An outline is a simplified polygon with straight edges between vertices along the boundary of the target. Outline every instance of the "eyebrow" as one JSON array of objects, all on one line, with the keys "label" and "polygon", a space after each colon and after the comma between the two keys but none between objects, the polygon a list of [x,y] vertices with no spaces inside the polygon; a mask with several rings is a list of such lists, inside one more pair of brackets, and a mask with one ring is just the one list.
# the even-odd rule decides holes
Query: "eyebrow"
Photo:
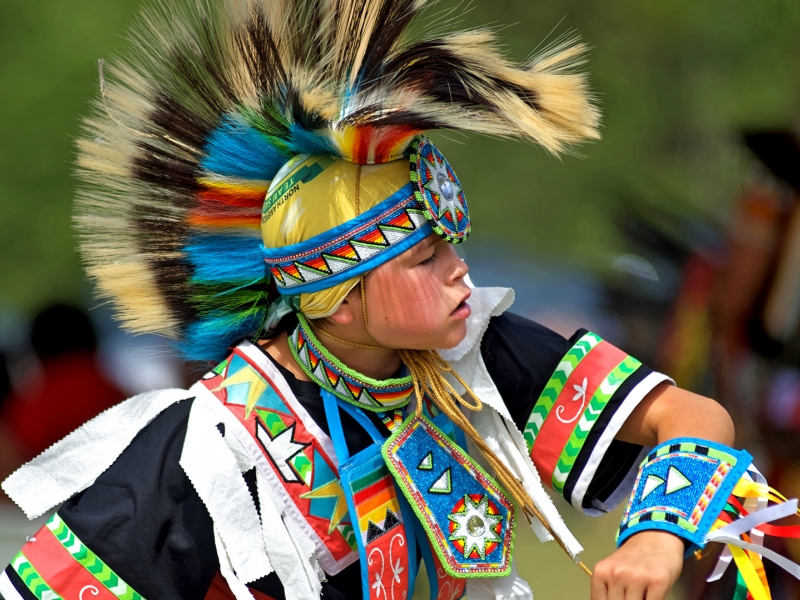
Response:
[{"label": "eyebrow", "polygon": [[428,236],[420,242],[411,248],[415,251],[413,252],[417,253],[426,250],[434,246],[437,242],[439,238],[435,238]]}]

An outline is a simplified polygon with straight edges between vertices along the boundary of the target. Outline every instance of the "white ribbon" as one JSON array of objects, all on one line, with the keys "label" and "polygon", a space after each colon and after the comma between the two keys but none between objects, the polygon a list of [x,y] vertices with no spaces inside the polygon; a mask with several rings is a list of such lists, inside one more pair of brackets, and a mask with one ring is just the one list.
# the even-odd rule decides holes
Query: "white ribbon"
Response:
[{"label": "white ribbon", "polygon": [[216,526],[214,526],[214,535],[215,543],[220,565],[220,572],[227,583],[236,600],[255,600],[248,587],[238,578],[234,572],[226,549]]},{"label": "white ribbon", "polygon": [[112,465],[142,429],[173,403],[193,397],[189,391],[177,389],[168,389],[137,395],[103,412],[77,429],[17,470],[2,483],[2,487],[11,499],[20,507],[29,519],[34,519],[92,485],[96,479]]},{"label": "white ribbon", "polygon": [[709,532],[706,536],[706,542],[719,541],[719,538],[730,537],[737,537],[763,524],[793,515],[797,512],[798,504],[798,499],[793,499],[784,503],[775,505],[758,511],[747,516],[739,519],[719,529]]},{"label": "white ribbon", "polygon": [[[798,511],[798,499],[793,499],[784,503],[776,505],[754,512],[706,535],[706,542],[715,542],[729,544],[757,553],[781,566],[800,580],[800,567],[791,561],[763,547],[763,543],[748,543],[741,540],[739,536],[749,531],[755,533],[754,529],[763,524],[793,515]],[[707,581],[711,582],[719,580],[730,565],[732,558],[730,550],[726,547]],[[763,541],[763,533],[761,532],[760,541]]]},{"label": "white ribbon", "polygon": [[[205,403],[196,401],[192,406],[181,456],[179,463],[206,507],[224,546],[224,550],[239,580],[249,583],[267,575],[273,571],[266,552],[260,519],[246,483],[239,470],[236,458],[229,448],[216,426],[218,422]],[[223,563],[225,557],[221,556],[219,561]]]},{"label": "white ribbon", "polygon": [[768,549],[758,545],[746,542],[738,538],[728,537],[719,537],[715,541],[739,547],[750,552],[754,552],[771,561],[785,570],[796,578],[800,580],[800,566],[788,559]]},{"label": "white ribbon", "polygon": [[712,573],[706,579],[707,582],[713,582],[719,580],[723,576],[733,559],[732,553],[729,547],[726,545],[723,550]]},{"label": "white ribbon", "polygon": [[301,538],[293,539],[273,501],[269,486],[263,479],[260,473],[257,473],[257,486],[264,543],[271,563],[283,586],[286,600],[319,600],[321,593],[320,580],[312,563],[316,562],[313,543],[300,533]]}]

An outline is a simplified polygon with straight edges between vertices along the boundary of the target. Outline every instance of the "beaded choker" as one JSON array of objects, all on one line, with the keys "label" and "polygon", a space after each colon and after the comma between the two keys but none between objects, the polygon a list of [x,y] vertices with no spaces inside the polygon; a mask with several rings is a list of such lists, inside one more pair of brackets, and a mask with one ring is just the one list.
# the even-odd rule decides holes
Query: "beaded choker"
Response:
[{"label": "beaded choker", "polygon": [[383,412],[406,406],[415,388],[411,375],[383,380],[378,380],[367,377],[346,366],[329,352],[317,339],[305,317],[298,312],[298,325],[289,338],[289,346],[295,359],[307,375],[322,388],[340,398],[361,408],[375,412]]}]

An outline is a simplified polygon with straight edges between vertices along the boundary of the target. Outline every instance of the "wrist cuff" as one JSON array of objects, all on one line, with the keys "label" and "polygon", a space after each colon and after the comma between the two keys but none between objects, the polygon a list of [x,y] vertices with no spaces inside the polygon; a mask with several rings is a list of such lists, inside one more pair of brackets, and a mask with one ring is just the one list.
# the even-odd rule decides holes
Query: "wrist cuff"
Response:
[{"label": "wrist cuff", "polygon": [[725,507],[734,488],[752,462],[752,456],[744,450],[735,450],[719,443],[692,438],[678,438],[657,446],[642,462],[617,535],[618,547],[633,534],[646,530],[663,530],[682,537],[691,543],[687,554],[705,545],[706,536]]}]

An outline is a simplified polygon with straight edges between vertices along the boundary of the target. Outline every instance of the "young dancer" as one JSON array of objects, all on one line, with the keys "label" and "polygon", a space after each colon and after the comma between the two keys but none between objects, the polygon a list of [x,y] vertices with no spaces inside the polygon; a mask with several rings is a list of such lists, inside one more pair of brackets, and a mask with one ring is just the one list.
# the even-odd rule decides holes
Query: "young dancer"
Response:
[{"label": "young dancer", "polygon": [[228,0],[160,6],[145,12],[132,36],[131,53],[101,77],[101,97],[79,143],[81,178],[77,221],[88,271],[129,330],[172,336],[186,359],[206,362],[211,370],[189,390],[161,390],[132,398],[91,421],[5,480],[2,488],[32,517],[61,506],[0,576],[0,592],[6,599],[99,598],[409,598],[424,562],[433,598],[530,598],[535,565],[514,564],[514,531],[529,524],[542,541],[553,539],[577,562],[581,547],[560,518],[541,482],[588,515],[602,515],[631,494],[615,553],[596,567],[590,586],[592,599],[662,599],[680,572],[683,557],[715,540],[730,544],[716,571],[736,560],[743,589],[766,599],[760,555],[783,561],[762,547],[762,524],[798,509],[769,489],[745,452],[734,450],[732,421],[715,402],[672,387],[670,380],[584,329],[569,340],[507,311],[514,299],[509,289],[473,287],[452,245],[466,239],[471,227],[466,196],[453,167],[423,132],[448,128],[533,141],[556,153],[585,138],[596,138],[597,115],[578,67],[585,49],[569,39],[516,66],[502,57],[489,30],[438,34],[413,27],[425,4],[422,0]]}]

